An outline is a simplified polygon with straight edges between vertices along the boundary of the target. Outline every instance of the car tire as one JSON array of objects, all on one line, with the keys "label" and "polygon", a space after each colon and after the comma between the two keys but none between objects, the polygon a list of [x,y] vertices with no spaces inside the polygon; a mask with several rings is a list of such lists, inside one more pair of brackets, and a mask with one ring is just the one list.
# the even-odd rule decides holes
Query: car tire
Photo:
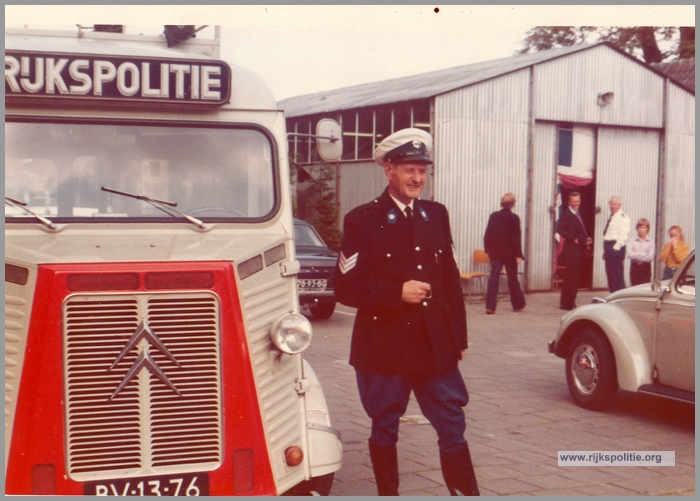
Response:
[{"label": "car tire", "polygon": [[591,410],[603,410],[611,406],[617,393],[618,385],[614,353],[607,338],[601,332],[589,328],[577,332],[569,344],[570,348],[566,360],[566,377],[569,390],[576,404],[583,408]]},{"label": "car tire", "polygon": [[335,308],[335,301],[331,302],[321,302],[315,306],[310,306],[310,311],[313,317],[317,319],[324,320],[330,318],[334,312]]},{"label": "car tire", "polygon": [[334,473],[323,475],[318,477],[314,477],[306,481],[303,481],[284,493],[283,496],[312,496],[316,495],[321,496],[329,496],[334,480]]}]

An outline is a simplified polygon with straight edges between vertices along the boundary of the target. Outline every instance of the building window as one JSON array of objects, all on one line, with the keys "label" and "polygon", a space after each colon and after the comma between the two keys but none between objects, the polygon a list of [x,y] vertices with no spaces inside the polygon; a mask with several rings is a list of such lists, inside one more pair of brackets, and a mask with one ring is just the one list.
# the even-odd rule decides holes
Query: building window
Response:
[{"label": "building window", "polygon": [[[343,160],[351,161],[356,160],[371,160],[376,146],[386,137],[396,131],[404,128],[413,127],[419,128],[430,132],[430,100],[409,102],[374,108],[366,108],[343,111],[338,114],[327,114],[319,116],[288,119],[287,124],[289,133],[313,134],[317,123],[322,118],[331,118],[338,121],[341,126],[343,139]],[[296,163],[312,163],[317,161],[314,151],[314,139],[306,137],[296,137],[292,135],[289,139],[290,156]]]}]

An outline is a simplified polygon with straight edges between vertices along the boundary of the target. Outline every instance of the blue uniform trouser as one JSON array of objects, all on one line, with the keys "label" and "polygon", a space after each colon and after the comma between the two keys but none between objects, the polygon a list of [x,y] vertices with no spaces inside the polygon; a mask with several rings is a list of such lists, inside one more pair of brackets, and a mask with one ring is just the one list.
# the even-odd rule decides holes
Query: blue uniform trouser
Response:
[{"label": "blue uniform trouser", "polygon": [[524,308],[526,304],[518,279],[517,269],[518,265],[515,257],[505,257],[489,256],[491,267],[487,291],[486,308],[496,311],[497,300],[501,271],[504,266],[506,270],[511,304],[514,310],[518,310]]},{"label": "blue uniform trouser", "polygon": [[367,414],[372,420],[371,442],[383,446],[393,446],[398,442],[399,421],[406,411],[412,390],[423,414],[430,422],[438,434],[438,445],[441,452],[454,452],[461,449],[466,442],[464,435],[466,425],[463,407],[467,405],[469,399],[466,387],[459,371],[456,366],[453,370],[437,375],[399,375],[389,376],[374,374],[356,373],[360,398]]},{"label": "blue uniform trouser", "polygon": [[615,241],[604,241],[605,268],[610,292],[614,292],[625,288],[624,273],[624,262],[626,254],[626,247],[623,246],[619,251],[615,252],[613,248]]}]

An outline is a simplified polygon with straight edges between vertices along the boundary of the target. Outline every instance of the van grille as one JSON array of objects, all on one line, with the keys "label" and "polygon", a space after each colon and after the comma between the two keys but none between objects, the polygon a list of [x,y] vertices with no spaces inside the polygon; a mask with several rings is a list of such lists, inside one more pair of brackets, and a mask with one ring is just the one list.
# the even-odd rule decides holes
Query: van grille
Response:
[{"label": "van grille", "polygon": [[221,410],[219,302],[212,293],[189,293],[185,294],[92,294],[69,296],[63,307],[68,471],[72,479],[81,481],[105,478],[210,470],[218,466],[222,459],[222,423]]}]

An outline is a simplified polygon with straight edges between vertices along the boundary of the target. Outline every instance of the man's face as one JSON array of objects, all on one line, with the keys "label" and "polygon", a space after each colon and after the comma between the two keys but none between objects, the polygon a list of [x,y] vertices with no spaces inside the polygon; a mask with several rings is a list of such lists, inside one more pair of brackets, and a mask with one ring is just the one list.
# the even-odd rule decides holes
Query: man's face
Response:
[{"label": "man's face", "polygon": [[569,197],[569,205],[574,211],[578,211],[581,203],[581,200],[579,196]]},{"label": "man's face", "polygon": [[427,173],[427,165],[423,163],[403,162],[395,165],[388,162],[384,165],[386,177],[389,181],[389,188],[390,194],[403,203],[407,205],[414,199],[419,197],[425,184]]},{"label": "man's face", "polygon": [[613,214],[620,210],[621,206],[621,202],[619,200],[615,199],[610,199],[609,204],[610,210]]}]

